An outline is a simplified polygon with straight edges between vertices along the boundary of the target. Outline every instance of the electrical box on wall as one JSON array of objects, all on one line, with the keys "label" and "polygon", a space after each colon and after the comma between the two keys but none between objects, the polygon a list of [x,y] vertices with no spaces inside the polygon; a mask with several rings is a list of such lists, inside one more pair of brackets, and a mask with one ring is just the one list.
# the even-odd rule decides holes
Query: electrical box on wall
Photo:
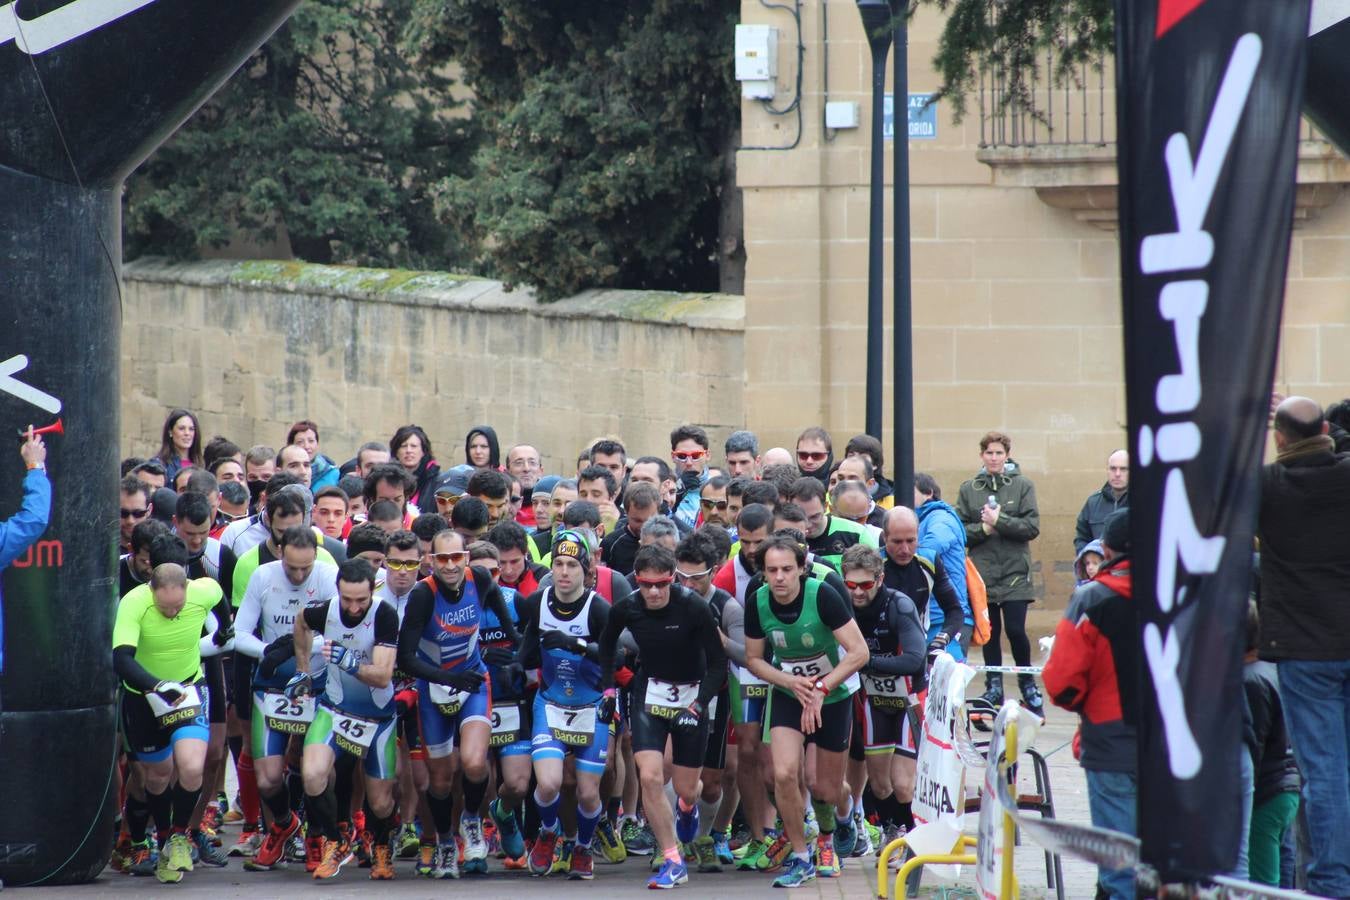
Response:
[{"label": "electrical box on wall", "polygon": [[825,104],[825,124],[827,128],[836,129],[851,129],[859,127],[859,104],[851,101],[831,101]]},{"label": "electrical box on wall", "polygon": [[770,26],[738,24],[735,28],[735,76],[742,86],[742,97],[748,99],[772,100],[776,91],[778,29]]}]

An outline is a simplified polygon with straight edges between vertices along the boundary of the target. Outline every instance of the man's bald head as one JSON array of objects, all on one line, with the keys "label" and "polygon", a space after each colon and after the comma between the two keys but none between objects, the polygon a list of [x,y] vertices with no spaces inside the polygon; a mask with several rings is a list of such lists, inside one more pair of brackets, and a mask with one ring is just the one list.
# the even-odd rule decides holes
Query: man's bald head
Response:
[{"label": "man's bald head", "polygon": [[918,519],[912,508],[897,506],[886,514],[884,534],[884,548],[887,556],[895,563],[902,566],[907,565],[911,562],[917,550],[918,526]]},{"label": "man's bald head", "polygon": [[1274,423],[1278,444],[1284,445],[1327,433],[1328,429],[1321,407],[1314,401],[1306,397],[1292,396],[1280,403],[1276,410]]},{"label": "man's bald head", "polygon": [[796,462],[792,455],[787,449],[780,447],[774,447],[765,452],[762,458],[762,465],[766,467],[772,465],[790,465],[795,466]]}]

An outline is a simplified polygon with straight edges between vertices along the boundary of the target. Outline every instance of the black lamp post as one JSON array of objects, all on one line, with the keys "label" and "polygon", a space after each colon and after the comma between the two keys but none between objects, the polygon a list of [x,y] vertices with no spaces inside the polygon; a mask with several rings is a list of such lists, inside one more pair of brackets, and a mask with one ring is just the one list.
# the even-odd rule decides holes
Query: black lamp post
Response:
[{"label": "black lamp post", "polygon": [[894,4],[893,117],[895,132],[893,146],[893,374],[892,378],[894,449],[891,462],[894,494],[897,505],[911,506],[913,502],[914,453],[913,378],[911,297],[907,52],[907,0],[891,0]]},{"label": "black lamp post", "polygon": [[[871,52],[872,68],[872,99],[868,283],[865,425],[866,432],[880,439],[882,432],[883,303],[884,177],[884,93],[887,57],[892,40],[891,28],[892,10],[887,0],[856,0]],[[899,135],[900,111],[897,97],[895,115],[898,143]]]}]

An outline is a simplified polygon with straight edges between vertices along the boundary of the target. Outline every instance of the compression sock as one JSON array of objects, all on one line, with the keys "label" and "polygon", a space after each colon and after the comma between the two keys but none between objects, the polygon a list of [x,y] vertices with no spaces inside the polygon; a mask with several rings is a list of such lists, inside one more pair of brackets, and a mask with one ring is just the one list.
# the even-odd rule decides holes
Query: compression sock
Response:
[{"label": "compression sock", "polygon": [[700,819],[698,805],[687,807],[682,799],[678,799],[676,806],[676,816],[675,827],[677,839],[682,843],[691,843],[698,834]]},{"label": "compression sock", "polygon": [[720,797],[714,801],[704,801],[700,795],[698,802],[698,816],[699,822],[696,837],[702,838],[710,835],[721,801]]},{"label": "compression sock", "polygon": [[912,830],[917,826],[912,811],[912,802],[898,803],[900,814],[898,824],[904,827],[908,830]]},{"label": "compression sock", "polygon": [[340,754],[335,763],[334,773],[335,811],[336,820],[340,822],[352,822],[353,811],[354,775],[358,760],[349,754]]},{"label": "compression sock", "polygon": [[177,833],[186,833],[190,819],[195,809],[201,794],[201,787],[191,790],[184,788],[180,784],[176,784],[173,789],[172,804],[172,823],[173,831]]},{"label": "compression sock", "polygon": [[540,825],[541,830],[547,830],[557,834],[559,825],[558,815],[561,799],[561,793],[551,801],[546,802],[541,799],[536,788],[534,795],[534,801],[539,811]]},{"label": "compression sock", "polygon": [[243,747],[243,735],[237,735],[226,738],[226,742],[233,760],[237,768]]},{"label": "compression sock", "polygon": [[427,803],[432,815],[436,830],[442,843],[452,840],[454,835],[452,798],[448,795],[444,797],[437,797],[428,791],[426,795]]},{"label": "compression sock", "polygon": [[590,846],[604,810],[603,806],[599,805],[592,810],[587,810],[579,804],[577,812],[577,837],[578,845],[584,847]]},{"label": "compression sock", "polygon": [[151,816],[155,823],[155,832],[157,840],[161,843],[166,839],[172,826],[172,799],[169,787],[157,794],[152,792],[146,787],[146,801]]},{"label": "compression sock", "polygon": [[606,816],[613,825],[617,826],[622,812],[622,799],[619,795],[610,798],[606,806]]},{"label": "compression sock", "polygon": [[239,782],[239,793],[241,809],[245,825],[252,825],[256,827],[261,817],[261,803],[255,774],[253,757],[248,752],[241,752],[238,762],[237,771]]},{"label": "compression sock", "polygon": [[288,805],[291,810],[300,810],[304,796],[303,779],[299,769],[288,766],[285,775],[285,783]]},{"label": "compression sock", "polygon": [[271,814],[274,825],[284,827],[290,822],[291,810],[288,793],[289,792],[283,787],[278,789],[271,794],[262,798]]},{"label": "compression sock", "polygon": [[833,804],[821,802],[813,799],[811,805],[815,812],[821,834],[833,834],[836,824],[836,814]]},{"label": "compression sock", "polygon": [[374,845],[388,845],[392,821],[392,817],[379,817],[367,807],[367,825],[370,831]]},{"label": "compression sock", "polygon": [[487,777],[477,782],[470,781],[466,776],[462,780],[464,800],[463,813],[471,817],[479,816],[488,785]]},{"label": "compression sock", "polygon": [[150,809],[146,803],[128,795],[126,802],[125,823],[132,843],[142,843],[146,838],[147,827],[150,814]]},{"label": "compression sock", "polygon": [[308,835],[313,836],[321,836],[335,841],[339,837],[336,824],[336,803],[333,792],[326,790],[317,795],[306,795],[305,807],[309,824]]}]

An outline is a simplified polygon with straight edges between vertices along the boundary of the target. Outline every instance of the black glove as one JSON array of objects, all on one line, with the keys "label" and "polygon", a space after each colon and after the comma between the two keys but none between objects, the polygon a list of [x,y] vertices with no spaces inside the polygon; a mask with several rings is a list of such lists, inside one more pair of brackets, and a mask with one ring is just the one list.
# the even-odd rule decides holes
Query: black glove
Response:
[{"label": "black glove", "polygon": [[275,674],[277,669],[286,661],[294,656],[294,641],[293,634],[286,634],[267,645],[258,666],[258,674],[265,679],[271,679]]},{"label": "black glove", "polygon": [[455,672],[443,672],[441,678],[441,683],[458,691],[474,693],[483,685],[486,676],[482,672],[470,670]]},{"label": "black glove", "polygon": [[597,706],[598,714],[601,723],[606,724],[612,723],[615,717],[617,707],[616,692],[612,687],[604,692]]},{"label": "black glove", "polygon": [[177,705],[185,695],[187,689],[184,685],[177,682],[164,680],[166,681],[159,681],[151,691],[161,697],[165,702],[171,706]]},{"label": "black glove", "polygon": [[509,648],[503,647],[487,647],[482,650],[481,655],[484,662],[491,666],[502,668],[512,665],[515,661],[515,655]]},{"label": "black glove", "polygon": [[222,629],[218,629],[212,636],[212,643],[217,647],[223,647],[234,637],[235,633],[233,623]]},{"label": "black glove", "polygon": [[586,643],[583,639],[577,636],[567,634],[559,630],[550,630],[545,632],[542,637],[542,647],[546,650],[563,650],[574,653],[585,654]]},{"label": "black glove", "polygon": [[283,692],[289,699],[294,700],[311,695],[313,691],[312,679],[310,673],[298,672],[293,675],[284,688]]},{"label": "black glove", "polygon": [[673,724],[676,729],[683,731],[692,731],[698,728],[703,714],[703,706],[698,700],[694,700],[690,705],[676,716]]},{"label": "black glove", "polygon": [[686,491],[699,489],[700,483],[700,472],[693,470],[682,472],[680,479],[681,487]]}]

